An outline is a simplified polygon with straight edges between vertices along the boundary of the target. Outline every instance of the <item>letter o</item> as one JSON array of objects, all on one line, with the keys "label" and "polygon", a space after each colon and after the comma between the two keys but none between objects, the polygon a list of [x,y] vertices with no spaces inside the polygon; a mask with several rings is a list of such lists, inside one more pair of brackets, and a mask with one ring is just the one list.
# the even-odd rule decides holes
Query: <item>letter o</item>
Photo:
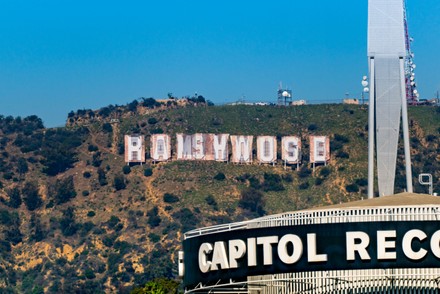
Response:
[{"label": "letter o", "polygon": [[402,245],[404,253],[409,259],[415,260],[419,260],[425,257],[427,253],[426,249],[421,249],[417,252],[413,251],[412,247],[412,243],[413,239],[417,239],[421,241],[422,241],[427,238],[427,236],[423,231],[416,229],[407,232],[404,236],[402,241]]},{"label": "letter o", "polygon": [[436,257],[440,259],[440,230],[438,231],[437,231],[432,235],[430,243],[431,249],[431,250]]},{"label": "letter o", "polygon": [[[278,255],[281,261],[286,264],[293,264],[297,262],[301,257],[303,253],[303,245],[301,239],[296,235],[290,234],[288,234],[283,236],[280,240],[278,244]],[[292,243],[294,249],[292,255],[290,255],[287,251],[287,245],[288,243]]]}]

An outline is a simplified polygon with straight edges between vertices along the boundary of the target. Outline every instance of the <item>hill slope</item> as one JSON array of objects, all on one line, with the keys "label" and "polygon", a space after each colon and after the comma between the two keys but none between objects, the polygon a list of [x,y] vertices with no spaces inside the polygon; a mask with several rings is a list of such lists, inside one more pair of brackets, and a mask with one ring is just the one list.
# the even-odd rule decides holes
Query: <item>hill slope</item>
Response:
[{"label": "hill slope", "polygon": [[[245,106],[208,106],[200,101],[185,104],[171,103],[161,104],[147,99],[145,104],[131,103],[126,106],[108,107],[95,112],[81,111],[69,113],[68,128],[45,129],[37,117],[20,118],[0,117],[0,233],[2,237],[0,244],[0,289],[12,292],[39,293],[43,290],[50,293],[68,292],[94,293],[117,291],[124,292],[155,277],[176,277],[176,252],[180,247],[182,232],[202,226],[247,219],[261,215],[356,200],[366,196],[367,158],[367,108],[360,106],[336,105],[320,105],[293,107]],[[123,157],[123,135],[133,133],[148,134],[169,133],[174,141],[176,133],[222,133],[252,135],[296,135],[302,138],[304,163],[299,172],[291,168],[285,169],[281,163],[271,166],[254,164],[244,165],[196,161],[174,161],[154,165],[149,160],[146,165],[126,166]],[[440,121],[439,108],[410,108],[414,176],[421,172],[432,172],[436,181],[436,191],[440,190],[438,162]],[[308,165],[308,138],[310,134],[331,136],[332,158],[328,167],[320,166],[313,172]],[[404,184],[402,150],[400,150],[396,188],[396,192],[402,191]],[[425,192],[424,188],[416,185],[416,191]]]}]

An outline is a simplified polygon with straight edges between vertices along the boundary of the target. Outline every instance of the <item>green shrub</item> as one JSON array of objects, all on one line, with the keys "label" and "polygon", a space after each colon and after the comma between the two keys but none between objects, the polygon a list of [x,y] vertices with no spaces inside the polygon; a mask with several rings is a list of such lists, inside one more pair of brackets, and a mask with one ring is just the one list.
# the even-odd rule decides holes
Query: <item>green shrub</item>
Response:
[{"label": "green shrub", "polygon": [[152,233],[151,233],[148,235],[150,240],[152,243],[156,243],[160,241],[160,236],[156,234]]},{"label": "green shrub", "polygon": [[116,175],[114,178],[114,187],[116,190],[117,191],[122,190],[126,188],[125,178],[121,175]]},{"label": "green shrub", "polygon": [[88,190],[84,190],[83,192],[82,190],[82,195],[85,197],[89,196],[90,192]]},{"label": "green shrub", "polygon": [[360,192],[359,191],[359,186],[357,184],[353,183],[353,184],[346,185],[346,191],[352,193]]},{"label": "green shrub", "polygon": [[301,178],[305,178],[310,176],[312,172],[309,168],[306,168],[308,167],[304,165],[300,170],[299,169],[298,176]]},{"label": "green shrub", "polygon": [[349,154],[347,152],[343,151],[339,151],[338,153],[337,151],[336,158],[348,159],[349,158]]},{"label": "green shrub", "polygon": [[205,199],[206,203],[211,206],[214,210],[218,210],[218,205],[215,199],[212,195],[208,195]]},{"label": "green shrub", "polygon": [[308,126],[308,130],[310,131],[314,131],[318,129],[318,126],[315,124],[311,124]]},{"label": "green shrub", "polygon": [[326,166],[327,167],[324,167],[321,169],[319,174],[321,174],[319,175],[325,178],[329,176],[331,172],[331,169],[330,168]]},{"label": "green shrub", "polygon": [[117,217],[118,216],[112,215],[107,223],[108,227],[110,228],[114,228],[120,221],[121,220]]},{"label": "green shrub", "polygon": [[308,182],[304,182],[300,184],[299,187],[300,190],[305,190],[309,188],[309,184]]},{"label": "green shrub", "polygon": [[149,177],[153,175],[153,169],[151,168],[145,168],[144,172],[144,176],[147,177]]},{"label": "green shrub", "polygon": [[131,167],[128,165],[124,165],[122,169],[123,173],[126,175],[130,173],[131,171]]},{"label": "green shrub", "polygon": [[97,172],[98,174],[98,181],[101,186],[104,186],[108,184],[105,171],[101,168],[98,168]]},{"label": "green shrub", "polygon": [[21,206],[22,202],[21,194],[19,189],[17,188],[19,187],[15,187],[13,188],[7,192],[9,197],[8,205],[13,208],[18,208]]},{"label": "green shrub", "polygon": [[75,221],[74,207],[68,207],[67,209],[63,211],[63,215],[59,222],[60,224],[60,228],[63,235],[67,237],[72,236],[76,233],[78,229],[78,225]]},{"label": "green shrub", "polygon": [[270,191],[282,191],[285,189],[282,183],[282,179],[281,178],[278,174],[268,173],[264,173],[264,181],[262,185],[263,190],[267,192]]},{"label": "green shrub", "polygon": [[31,182],[27,182],[24,186],[22,190],[22,192],[23,200],[26,206],[29,211],[32,211],[40,207],[41,207],[42,203],[43,203],[40,195],[39,194],[38,188],[36,184]]},{"label": "green shrub", "polygon": [[93,211],[90,211],[87,213],[87,217],[93,217],[97,214]]},{"label": "green shrub", "polygon": [[224,173],[220,172],[218,173],[214,176],[215,181],[216,180],[221,181],[225,180],[226,177],[225,177]]},{"label": "green shrub", "polygon": [[88,150],[89,152],[93,152],[98,151],[99,147],[98,149],[98,146],[91,144],[88,145]]},{"label": "green shrub", "polygon": [[163,196],[163,198],[164,202],[169,203],[175,203],[179,201],[179,197],[173,194],[169,193],[165,193]]},{"label": "green shrub", "polygon": [[160,225],[161,221],[161,219],[159,215],[158,214],[158,207],[156,206],[147,212],[147,216],[149,217],[148,222],[148,223],[152,229]]},{"label": "green shrub", "polygon": [[87,179],[91,177],[91,173],[89,171],[85,171],[83,174],[83,177]]},{"label": "green shrub", "polygon": [[324,180],[321,178],[319,177],[315,179],[315,185],[319,186],[320,185],[322,184]]},{"label": "green shrub", "polygon": [[368,185],[368,179],[364,178],[358,178],[360,179],[356,179],[355,182],[358,186],[362,186],[363,187]]},{"label": "green shrub", "polygon": [[76,194],[75,187],[73,177],[74,176],[70,176],[64,179],[58,179],[53,187],[51,188],[50,189],[56,204],[62,204],[67,202],[71,199],[75,197],[76,197],[77,193]]},{"label": "green shrub", "polygon": [[241,196],[239,202],[239,207],[255,212],[259,213],[260,215],[264,214],[264,210],[263,209],[265,202],[263,198],[263,194],[259,191],[252,188],[247,188],[243,190],[242,189]]},{"label": "green shrub", "polygon": [[153,125],[157,123],[158,121],[156,118],[152,117],[151,116],[148,120],[148,124]]}]

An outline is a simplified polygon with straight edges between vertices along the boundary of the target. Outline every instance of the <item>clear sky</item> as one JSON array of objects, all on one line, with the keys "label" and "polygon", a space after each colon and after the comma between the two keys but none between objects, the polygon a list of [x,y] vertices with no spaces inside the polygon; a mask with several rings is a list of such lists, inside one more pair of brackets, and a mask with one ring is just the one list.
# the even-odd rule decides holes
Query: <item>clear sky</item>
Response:
[{"label": "clear sky", "polygon": [[[342,99],[348,91],[352,97],[359,97],[362,90],[360,83],[362,76],[367,74],[366,44],[367,32],[367,0],[311,0],[234,1],[228,0],[144,1],[25,0],[0,0],[0,114],[18,116],[39,115],[48,127],[63,125],[69,111],[86,108],[94,109],[111,104],[125,104],[139,97],[165,98],[170,91],[177,97],[198,93],[217,104],[239,100],[243,96],[250,101],[276,101],[276,91],[280,82],[293,90],[294,99],[305,99],[309,101],[336,101]],[[440,86],[440,0],[407,0],[410,32],[414,39],[413,49],[417,66],[416,75],[422,98],[432,98]]]}]

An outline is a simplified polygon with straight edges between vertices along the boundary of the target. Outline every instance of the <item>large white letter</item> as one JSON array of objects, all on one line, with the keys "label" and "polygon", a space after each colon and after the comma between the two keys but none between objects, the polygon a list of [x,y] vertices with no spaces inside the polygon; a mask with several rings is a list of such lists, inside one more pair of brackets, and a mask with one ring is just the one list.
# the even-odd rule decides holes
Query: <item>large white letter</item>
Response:
[{"label": "large white letter", "polygon": [[277,157],[276,148],[277,144],[276,137],[270,136],[261,136],[257,137],[257,150],[258,160],[262,163],[271,163],[276,161]]},{"label": "large white letter", "polygon": [[416,238],[422,241],[427,238],[427,234],[420,230],[415,229],[407,232],[404,236],[402,241],[402,245],[404,253],[409,259],[415,260],[419,260],[426,256],[427,252],[425,249],[421,249],[417,252],[413,251],[412,246],[412,240]]},{"label": "large white letter", "polygon": [[308,258],[308,262],[322,262],[327,261],[327,254],[317,254],[316,234],[307,234],[307,248]]},{"label": "large white letter", "polygon": [[196,160],[204,159],[205,155],[204,144],[204,135],[202,134],[194,134],[193,137],[193,158],[198,159]]},{"label": "large white letter", "polygon": [[200,246],[199,251],[198,257],[199,263],[199,268],[202,273],[207,273],[210,269],[211,265],[211,261],[208,261],[207,258],[207,254],[209,254],[211,253],[213,249],[212,244],[208,243],[204,243]]},{"label": "large white letter", "polygon": [[[286,264],[293,264],[297,262],[301,257],[303,253],[303,245],[301,239],[296,235],[290,234],[288,234],[283,236],[280,240],[278,244],[278,254],[281,261]],[[290,256],[287,250],[287,245],[288,243],[292,243],[293,247],[293,252]]]},{"label": "large white letter", "polygon": [[438,231],[437,231],[432,235],[430,244],[431,250],[436,257],[440,259],[440,230]]},{"label": "large white letter", "polygon": [[272,254],[272,244],[277,243],[278,241],[278,237],[276,236],[270,236],[266,237],[258,237],[257,240],[257,244],[259,245],[263,245],[263,264],[266,265],[272,265],[273,261]]},{"label": "large white letter", "polygon": [[[346,232],[346,245],[347,255],[346,257],[348,261],[354,261],[355,259],[355,252],[357,251],[362,261],[363,260],[371,260],[371,259],[366,249],[368,247],[370,240],[369,235],[364,232]],[[360,240],[360,242],[356,244],[356,240]]]},{"label": "large white letter", "polygon": [[230,268],[238,268],[238,266],[237,259],[242,258],[246,252],[246,245],[244,241],[240,240],[230,240],[229,243],[229,264]]},{"label": "large white letter", "polygon": [[248,266],[255,266],[257,265],[256,248],[256,238],[248,238],[247,242],[248,256]]},{"label": "large white letter", "polygon": [[301,146],[301,143],[298,137],[290,136],[286,136],[282,138],[282,160],[286,160],[285,161],[290,164],[297,163],[299,159],[299,154]]},{"label": "large white letter", "polygon": [[396,236],[396,232],[395,230],[392,230],[388,231],[378,231],[377,234],[377,248],[378,260],[396,259],[396,252],[387,252],[387,249],[395,249],[395,241],[388,241],[385,239],[390,238],[395,238]]},{"label": "large white letter", "polygon": [[228,159],[228,150],[227,146],[229,134],[221,134],[219,135],[214,135],[214,141],[213,145],[214,149],[214,157],[216,161],[227,161]]},{"label": "large white letter", "polygon": [[217,270],[219,264],[221,269],[228,269],[229,267],[227,255],[226,253],[225,242],[219,241],[215,242],[213,252],[211,270]]},{"label": "large white letter", "polygon": [[177,142],[177,159],[182,160],[189,160],[193,159],[192,154],[192,136],[190,135],[180,134],[176,134]]},{"label": "large white letter", "polygon": [[252,150],[253,136],[231,136],[232,154],[232,159],[231,161],[235,163],[251,163],[252,161]]}]

